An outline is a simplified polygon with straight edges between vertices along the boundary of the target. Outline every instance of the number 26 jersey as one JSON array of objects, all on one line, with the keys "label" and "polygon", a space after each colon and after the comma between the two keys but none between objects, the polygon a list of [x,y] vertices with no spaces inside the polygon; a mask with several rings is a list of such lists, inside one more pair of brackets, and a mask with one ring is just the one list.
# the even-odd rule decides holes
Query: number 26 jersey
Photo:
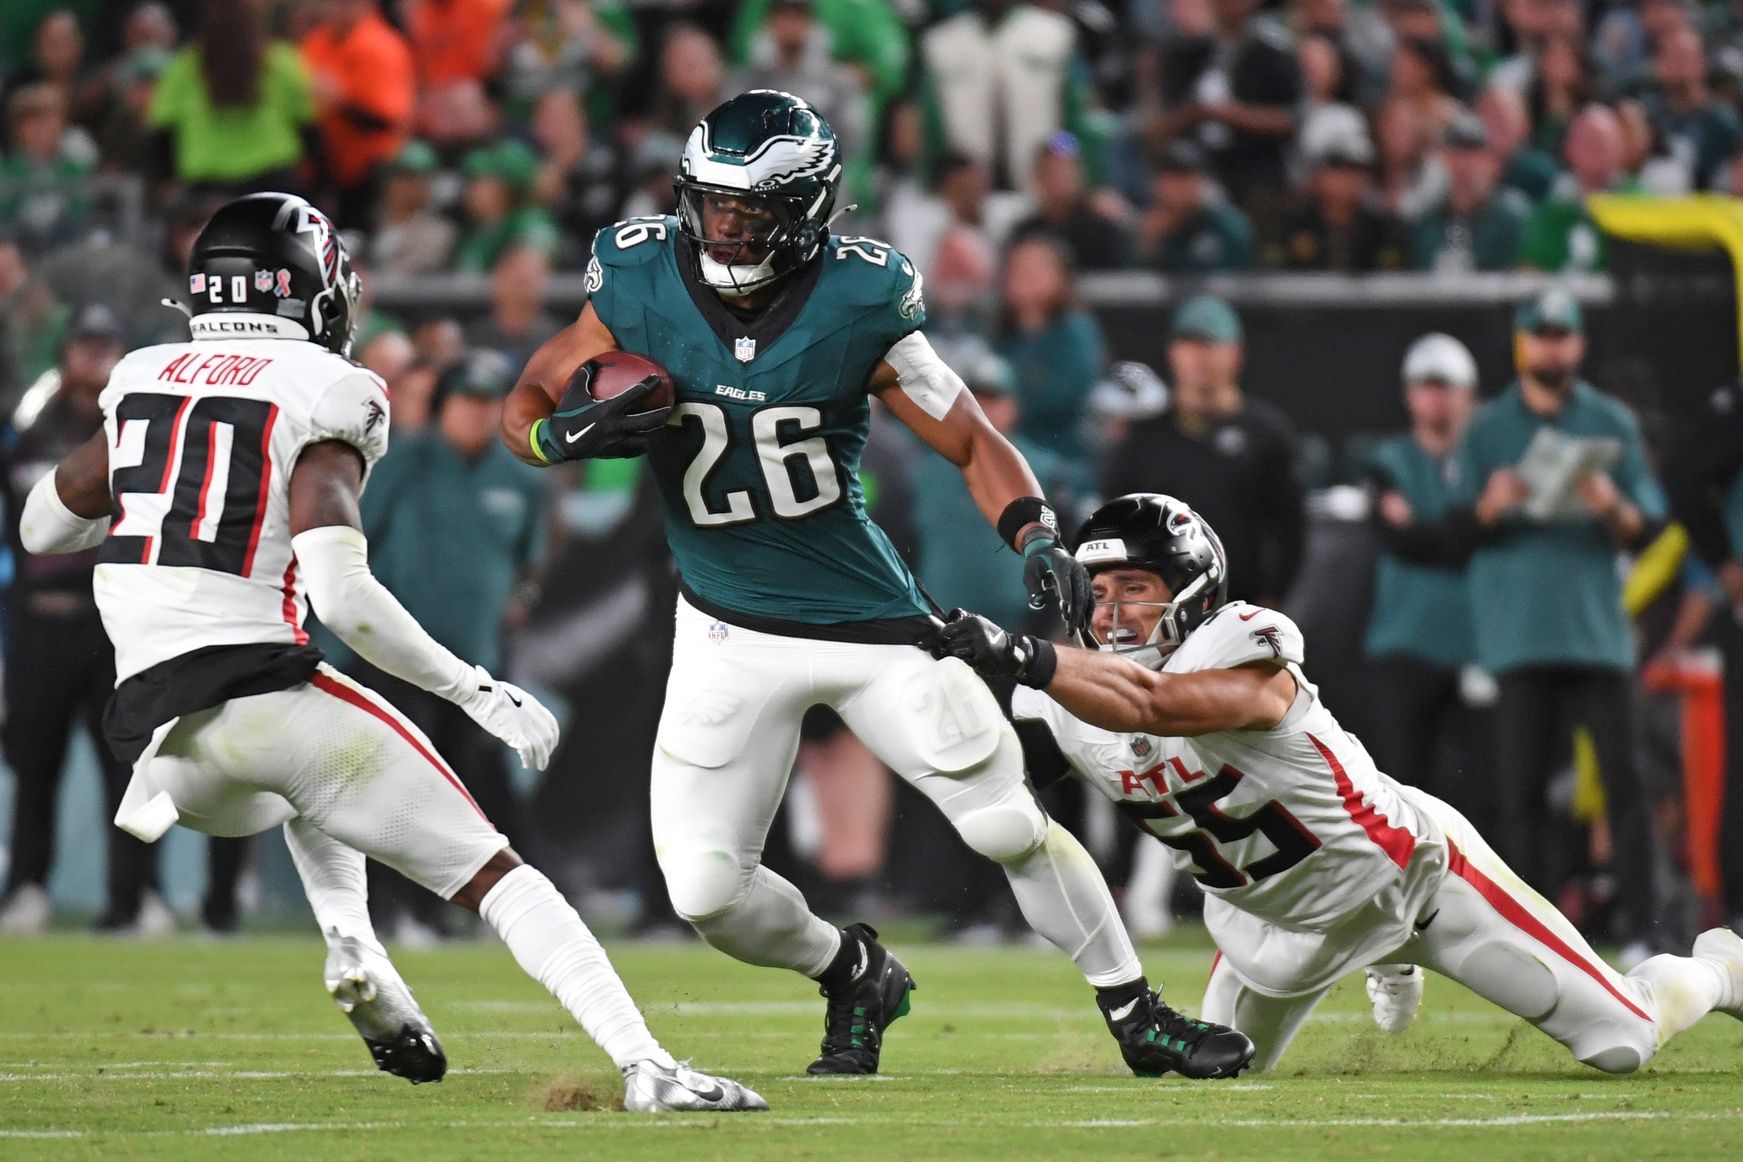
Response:
[{"label": "number 26 jersey", "polygon": [[339,440],[359,450],[367,470],[386,452],[389,401],[384,383],[372,373],[305,340],[199,337],[191,342],[147,347],[120,360],[100,398],[108,446],[113,521],[95,570],[94,593],[116,653],[118,681],[182,654],[213,645],[303,644],[306,605],[290,542],[289,476],[305,446],[318,441]]},{"label": "number 26 jersey", "polygon": [[1374,763],[1361,743],[1342,729],[1302,674],[1303,640],[1293,621],[1274,611],[1236,601],[1215,613],[1166,658],[1161,672],[1179,674],[1267,661],[1289,669],[1299,692],[1281,724],[1269,730],[1217,732],[1185,739],[1116,734],[1081,722],[1043,693],[1020,686],[1013,700],[1013,718],[1045,722],[1069,765],[1137,824],[1173,849],[1176,864],[1199,880],[1204,889],[1242,911],[1289,928],[1320,929],[1372,902],[1387,886],[1399,883],[1418,843],[1435,835],[1432,823],[1418,813]]}]

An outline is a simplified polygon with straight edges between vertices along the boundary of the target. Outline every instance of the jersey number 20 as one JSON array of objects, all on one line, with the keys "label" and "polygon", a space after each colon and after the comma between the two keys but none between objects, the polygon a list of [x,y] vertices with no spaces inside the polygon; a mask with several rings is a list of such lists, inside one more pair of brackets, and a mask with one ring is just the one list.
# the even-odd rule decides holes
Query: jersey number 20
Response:
[{"label": "jersey number 20", "polygon": [[213,396],[197,398],[161,393],[139,393],[124,396],[115,409],[116,445],[109,450],[114,522],[99,555],[102,562],[195,567],[243,576],[249,575],[266,508],[266,484],[270,471],[269,443],[278,408],[263,400]]}]

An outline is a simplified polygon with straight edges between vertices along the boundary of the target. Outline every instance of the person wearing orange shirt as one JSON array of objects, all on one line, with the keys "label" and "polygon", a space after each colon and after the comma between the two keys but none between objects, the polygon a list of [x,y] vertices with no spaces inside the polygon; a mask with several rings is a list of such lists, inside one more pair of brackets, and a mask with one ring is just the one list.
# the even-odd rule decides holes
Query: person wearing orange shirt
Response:
[{"label": "person wearing orange shirt", "polygon": [[316,183],[329,193],[325,201],[341,226],[360,224],[367,219],[379,167],[397,153],[406,139],[417,91],[411,51],[404,38],[380,15],[373,0],[323,0],[319,20],[302,42],[301,51],[312,80],[323,147]]}]

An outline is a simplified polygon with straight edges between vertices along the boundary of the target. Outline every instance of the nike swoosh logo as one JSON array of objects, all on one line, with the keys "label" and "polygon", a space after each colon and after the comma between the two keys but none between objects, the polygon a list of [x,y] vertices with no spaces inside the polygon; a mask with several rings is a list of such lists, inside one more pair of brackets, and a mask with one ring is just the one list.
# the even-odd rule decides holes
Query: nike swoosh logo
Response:
[{"label": "nike swoosh logo", "polygon": [[1114,1021],[1122,1021],[1131,1016],[1140,1002],[1135,998],[1126,1005],[1109,1012],[1108,1017]]},{"label": "nike swoosh logo", "polygon": [[693,1093],[701,1100],[709,1102],[721,1101],[725,1095],[723,1089],[717,1085],[713,1085],[707,1090],[692,1089]]},{"label": "nike swoosh logo", "polygon": [[1437,909],[1425,918],[1414,925],[1416,931],[1420,932],[1424,930],[1438,917],[1439,909]]},{"label": "nike swoosh logo", "polygon": [[1260,614],[1263,610],[1256,609],[1251,612],[1238,614],[1238,619],[1243,621],[1248,621]]},{"label": "nike swoosh logo", "polygon": [[504,693],[510,702],[517,708],[523,707],[523,702],[510,693],[505,690]]},{"label": "nike swoosh logo", "polygon": [[859,947],[859,963],[850,978],[851,981],[858,981],[864,974],[869,964],[869,952],[862,942]]},{"label": "nike swoosh logo", "polygon": [[583,437],[596,425],[597,420],[579,431],[565,436],[565,443],[572,444]]}]

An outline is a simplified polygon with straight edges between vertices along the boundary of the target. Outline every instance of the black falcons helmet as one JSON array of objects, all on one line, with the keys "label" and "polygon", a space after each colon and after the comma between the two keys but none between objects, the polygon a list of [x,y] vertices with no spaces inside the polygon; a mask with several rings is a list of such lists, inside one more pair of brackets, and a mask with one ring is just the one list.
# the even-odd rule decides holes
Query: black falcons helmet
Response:
[{"label": "black falcons helmet", "polygon": [[235,199],[218,210],[196,238],[188,263],[190,313],[193,317],[224,312],[248,312],[296,322],[306,330],[309,339],[338,354],[347,356],[357,318],[361,285],[333,222],[303,198],[283,193],[257,193]]},{"label": "black falcons helmet", "polygon": [[1117,498],[1096,509],[1077,534],[1075,557],[1092,574],[1110,568],[1138,568],[1158,574],[1173,594],[1173,601],[1165,603],[1159,642],[1141,643],[1176,645],[1226,602],[1228,590],[1227,564],[1223,546],[1212,528],[1183,501],[1158,493],[1136,493]]}]

